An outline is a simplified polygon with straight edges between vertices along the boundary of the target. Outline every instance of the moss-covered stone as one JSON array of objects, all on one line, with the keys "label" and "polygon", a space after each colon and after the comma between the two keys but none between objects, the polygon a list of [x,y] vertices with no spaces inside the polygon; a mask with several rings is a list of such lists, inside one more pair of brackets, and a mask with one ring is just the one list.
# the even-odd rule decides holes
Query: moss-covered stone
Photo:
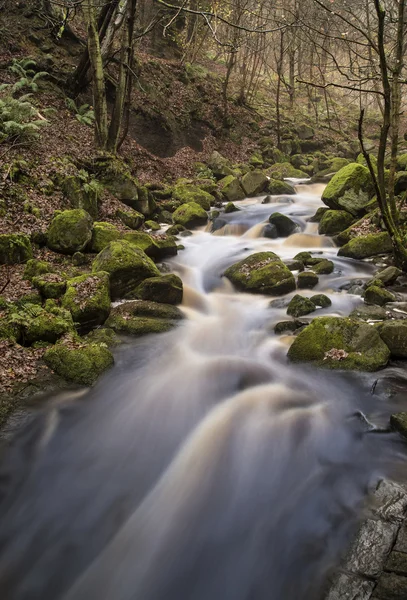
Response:
[{"label": "moss-covered stone", "polygon": [[316,310],[315,304],[307,298],[300,295],[296,294],[291,300],[287,308],[287,314],[294,317],[299,317],[304,316],[313,312]]},{"label": "moss-covered stone", "polygon": [[338,250],[338,256],[342,256],[357,259],[361,259],[389,252],[391,252],[392,248],[390,237],[385,231],[381,233],[373,234],[368,234],[353,238]]},{"label": "moss-covered stone", "polygon": [[318,276],[312,271],[306,271],[298,273],[297,285],[299,289],[312,289],[318,284],[319,280]]},{"label": "moss-covered stone", "polygon": [[294,221],[284,214],[277,212],[272,213],[269,218],[269,223],[275,226],[277,230],[279,237],[287,237],[293,233],[298,229],[298,225]]},{"label": "moss-covered stone", "polygon": [[47,262],[35,259],[29,259],[26,264],[23,275],[23,278],[29,281],[31,281],[34,277],[43,275],[52,271],[51,266]]},{"label": "moss-covered stone", "polygon": [[391,415],[390,420],[390,425],[393,430],[399,433],[405,438],[407,439],[407,412],[400,412]]},{"label": "moss-covered stone", "polygon": [[166,237],[156,238],[155,242],[158,248],[157,260],[159,261],[176,255],[178,250],[177,241],[174,236],[167,235]]},{"label": "moss-covered stone", "polygon": [[97,186],[84,185],[84,181],[79,176],[73,175],[69,175],[64,177],[61,183],[61,187],[64,194],[68,199],[71,206],[78,209],[83,209],[90,214],[93,219],[97,219],[99,211],[99,198],[100,192]]},{"label": "moss-covered stone", "polygon": [[106,272],[95,272],[91,274],[87,274],[68,280],[66,292],[62,299],[62,306],[70,312],[76,325],[81,332],[85,332],[96,326],[104,323],[110,312],[109,274]]},{"label": "moss-covered stone", "polygon": [[255,196],[261,194],[266,188],[268,183],[268,179],[262,171],[258,170],[254,170],[245,174],[242,179],[241,184],[246,195],[247,196]]},{"label": "moss-covered stone", "polygon": [[219,181],[219,186],[223,195],[228,201],[233,202],[243,200],[246,196],[245,192],[238,178],[232,175],[229,175]]},{"label": "moss-covered stone", "polygon": [[362,165],[357,163],[350,163],[335,174],[325,189],[322,196],[322,200],[329,208],[337,210],[345,210],[354,215],[364,212],[364,208],[373,196],[374,190],[370,174],[368,169]]},{"label": "moss-covered stone", "polygon": [[376,285],[370,285],[365,291],[364,295],[364,299],[367,304],[372,304],[382,306],[390,302],[394,302],[396,300],[395,295],[383,288]]},{"label": "moss-covered stone", "polygon": [[211,155],[208,161],[208,166],[212,172],[214,176],[218,179],[220,179],[228,175],[234,174],[232,169],[230,161],[224,157],[218,152],[214,151]]},{"label": "moss-covered stone", "polygon": [[27,235],[18,233],[19,234],[0,234],[0,264],[9,264],[7,265],[24,263],[31,259],[32,259],[32,248],[30,240]]},{"label": "moss-covered stone", "polygon": [[39,292],[43,298],[47,299],[52,298],[56,299],[63,295],[66,289],[66,280],[58,274],[54,273],[46,273],[46,274],[37,276],[32,278],[32,283]]},{"label": "moss-covered stone", "polygon": [[225,207],[224,212],[226,214],[239,211],[240,209],[235,206],[232,202],[228,202]]},{"label": "moss-covered stone", "polygon": [[193,185],[178,185],[174,187],[173,194],[173,198],[178,201],[182,204],[186,204],[193,203],[197,204],[206,211],[208,211],[215,200],[214,196],[198,187]]},{"label": "moss-covered stone", "polygon": [[310,252],[306,251],[303,251],[298,253],[294,256],[293,260],[300,261],[304,263],[310,259],[312,259],[312,255]]},{"label": "moss-covered stone", "polygon": [[100,345],[107,347],[113,347],[119,345],[121,342],[121,340],[113,329],[106,327],[99,327],[89,332],[84,338],[88,342]]},{"label": "moss-covered stone", "polygon": [[351,214],[346,211],[338,210],[327,210],[322,216],[320,220],[318,230],[320,234],[330,235],[334,235],[346,229],[353,223],[355,219]]},{"label": "moss-covered stone", "polygon": [[407,320],[390,320],[376,326],[381,338],[390,350],[392,357],[397,358],[407,358]]},{"label": "moss-covered stone", "polygon": [[288,332],[294,332],[298,330],[300,328],[307,324],[303,321],[300,321],[296,319],[293,320],[285,321],[278,322],[274,327],[274,331],[276,334],[280,334]]},{"label": "moss-covered stone", "polygon": [[106,322],[106,326],[110,327],[115,331],[119,333],[129,334],[139,336],[155,333],[160,333],[168,331],[175,327],[180,320],[183,319],[183,315],[179,309],[174,306],[141,300],[137,300],[124,303],[112,309],[110,316]]},{"label": "moss-covered stone", "polygon": [[47,244],[50,249],[65,254],[73,254],[76,252],[84,250],[91,240],[93,224],[91,216],[84,209],[74,209],[61,212],[54,217],[48,229],[47,236]]},{"label": "moss-covered stone", "polygon": [[187,228],[191,228],[201,226],[206,224],[207,220],[207,214],[203,208],[200,205],[193,202],[189,202],[191,203],[181,205],[173,214],[173,224],[180,224]]},{"label": "moss-covered stone", "polygon": [[71,347],[62,343],[59,343],[45,352],[44,357],[44,362],[59,375],[68,381],[85,385],[92,385],[101,374],[108,368],[113,365],[114,361],[112,354],[104,345],[94,343],[88,344],[83,343],[77,347]]},{"label": "moss-covered stone", "polygon": [[182,303],[183,291],[183,287],[182,280],[177,276],[173,274],[168,274],[157,277],[149,278],[143,281],[136,289],[134,293],[134,297],[144,300],[154,301],[160,303],[176,305]]},{"label": "moss-covered stone", "polygon": [[145,223],[145,227],[150,230],[153,231],[157,231],[161,229],[160,225],[155,221],[151,220],[147,220]]},{"label": "moss-covered stone", "polygon": [[316,294],[311,297],[310,296],[310,301],[317,307],[325,308],[329,307],[333,304],[332,303],[329,297],[324,294]]},{"label": "moss-covered stone", "polygon": [[333,317],[321,317],[313,320],[311,324],[298,334],[288,352],[288,358],[293,362],[304,362],[311,363],[317,366],[332,369],[358,370],[365,371],[375,371],[385,366],[389,360],[390,352],[374,327],[354,319]]},{"label": "moss-covered stone", "polygon": [[116,241],[122,238],[123,236],[122,232],[117,229],[114,225],[106,222],[95,222],[93,227],[92,236],[89,248],[90,252],[98,253],[100,252],[113,241]]},{"label": "moss-covered stone", "polygon": [[274,179],[281,180],[288,178],[296,178],[303,179],[309,177],[307,173],[301,170],[294,167],[288,162],[284,162],[282,163],[278,163],[274,165],[266,170],[266,175],[267,175]]},{"label": "moss-covered stone", "polygon": [[383,321],[395,316],[397,317],[397,313],[393,313],[387,309],[383,307],[376,305],[369,305],[366,304],[359,306],[352,311],[349,316],[352,318],[369,322],[376,321]]},{"label": "moss-covered stone", "polygon": [[180,224],[176,224],[169,227],[166,232],[169,235],[174,236],[179,234],[183,231],[185,231],[185,227],[182,225]]},{"label": "moss-covered stone", "polygon": [[136,288],[144,279],[160,275],[160,273],[155,265],[149,257],[141,250],[129,242],[123,240],[110,243],[95,259],[92,266],[92,272],[96,273],[102,271],[109,273],[110,294],[112,299],[123,298],[128,293]]},{"label": "moss-covered stone", "polygon": [[267,183],[266,190],[270,195],[292,195],[297,194],[295,190],[291,185],[284,181],[274,178],[270,178]]},{"label": "moss-covered stone", "polygon": [[326,212],[330,210],[326,207],[319,207],[313,216],[308,219],[310,221],[308,222],[312,222],[319,223],[320,222],[323,216]]},{"label": "moss-covered stone", "polygon": [[140,249],[144,251],[150,258],[157,258],[159,253],[159,249],[155,239],[152,236],[145,232],[131,232],[133,233],[128,233],[123,236],[123,239],[128,242]]},{"label": "moss-covered stone", "polygon": [[74,325],[71,316],[69,312],[57,306],[52,300],[48,300],[44,308],[36,304],[27,303],[19,308],[15,307],[9,310],[7,318],[9,324],[18,328],[17,340],[26,345],[30,345],[38,341],[43,341],[53,343],[64,334],[73,331]]},{"label": "moss-covered stone", "polygon": [[400,269],[394,266],[389,266],[375,274],[374,278],[368,282],[368,285],[372,285],[373,281],[378,281],[382,282],[382,284],[386,285],[390,285],[394,283],[402,273]]},{"label": "moss-covered stone", "polygon": [[252,255],[233,265],[225,271],[224,276],[228,278],[237,289],[246,292],[270,295],[278,295],[288,293],[294,290],[296,286],[294,276],[277,255],[272,252],[261,252]]},{"label": "moss-covered stone", "polygon": [[[128,208],[127,210],[121,209],[117,209],[116,213],[116,217],[120,219],[122,223],[131,229],[136,230],[140,228],[143,225],[145,217],[139,212],[135,210]],[[96,228],[96,222],[95,225]]]},{"label": "moss-covered stone", "polygon": [[[327,259],[318,259],[318,262],[315,262],[312,266],[314,272],[318,275],[330,274],[333,272],[334,268],[334,263],[331,261]],[[306,261],[306,264],[310,264],[309,262],[307,263]]]}]

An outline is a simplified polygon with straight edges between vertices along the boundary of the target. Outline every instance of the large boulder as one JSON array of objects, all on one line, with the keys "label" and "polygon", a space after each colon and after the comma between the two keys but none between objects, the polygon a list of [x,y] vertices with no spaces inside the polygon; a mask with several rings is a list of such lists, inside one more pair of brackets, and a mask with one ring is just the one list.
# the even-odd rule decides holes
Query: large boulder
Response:
[{"label": "large boulder", "polygon": [[174,224],[178,224],[182,225],[187,228],[191,228],[201,226],[206,224],[207,220],[207,214],[205,210],[198,204],[194,202],[189,202],[191,203],[181,205],[173,214],[172,218]]},{"label": "large boulder", "polygon": [[329,317],[321,317],[313,320],[311,324],[298,334],[288,352],[288,358],[293,362],[303,362],[330,369],[338,369],[368,371],[375,371],[387,365],[390,355],[390,351],[375,328],[363,322],[349,318]]},{"label": "large boulder", "polygon": [[284,162],[282,163],[278,163],[274,165],[266,170],[266,174],[270,177],[275,179],[282,180],[286,178],[297,178],[302,179],[310,177],[307,173],[294,167],[288,162]]},{"label": "large boulder", "polygon": [[32,284],[39,292],[43,299],[56,299],[61,297],[64,293],[66,289],[66,279],[63,277],[55,273],[45,273],[45,274],[36,276],[32,278]]},{"label": "large boulder", "polygon": [[388,266],[379,272],[375,274],[374,279],[368,282],[368,284],[372,283],[375,280],[379,280],[385,285],[390,285],[394,283],[401,274],[402,276],[402,270],[394,266]]},{"label": "large boulder", "polygon": [[329,236],[337,234],[341,232],[350,226],[354,222],[354,218],[349,212],[340,210],[327,210],[322,216],[319,223],[318,232],[321,234],[329,235]]},{"label": "large boulder", "polygon": [[59,375],[68,381],[84,385],[92,385],[101,374],[108,368],[113,365],[114,361],[112,354],[104,344],[90,343],[85,343],[82,339],[79,343],[72,342],[68,344],[61,342],[46,351],[44,355],[44,362]]},{"label": "large boulder", "polygon": [[381,338],[389,349],[393,358],[407,358],[407,320],[390,320],[376,326]]},{"label": "large boulder", "polygon": [[211,206],[215,200],[214,196],[211,194],[194,185],[176,185],[173,191],[173,198],[183,204],[195,203],[202,207],[205,211],[209,211]]},{"label": "large boulder", "polygon": [[275,226],[277,230],[279,237],[287,237],[293,233],[298,229],[298,225],[291,219],[287,216],[278,212],[274,212],[276,213],[271,214],[269,218],[269,223]]},{"label": "large boulder", "polygon": [[127,293],[131,292],[145,279],[161,275],[153,262],[143,251],[127,241],[122,240],[110,243],[103,251],[99,253],[92,265],[92,272],[96,273],[103,271],[109,273],[109,282],[111,298],[116,299],[125,297]]},{"label": "large boulder", "polygon": [[338,250],[338,256],[342,256],[355,259],[362,259],[390,252],[392,251],[392,245],[390,237],[386,232],[382,232],[382,233],[368,234],[353,238]]},{"label": "large boulder", "polygon": [[266,189],[267,193],[271,195],[292,195],[296,194],[295,189],[288,183],[284,181],[276,179],[271,177],[268,182]]},{"label": "large boulder", "polygon": [[213,151],[208,161],[208,167],[212,170],[213,174],[217,179],[221,179],[228,175],[233,175],[233,170],[229,161],[229,160],[224,157],[217,151]]},{"label": "large boulder", "polygon": [[381,306],[395,301],[396,297],[392,293],[385,289],[376,285],[371,285],[364,291],[364,299],[367,304],[371,304]]},{"label": "large boulder", "polygon": [[104,323],[110,312],[109,274],[105,272],[96,272],[92,274],[86,274],[68,280],[66,291],[62,299],[62,306],[70,312],[76,325],[81,332],[86,332],[95,327]]},{"label": "large boulder", "polygon": [[50,249],[60,253],[73,255],[76,252],[80,252],[84,250],[91,240],[92,236],[93,221],[89,213],[82,209],[73,209],[64,211],[56,215],[52,220],[47,232],[47,244]]},{"label": "large boulder", "polygon": [[291,292],[296,288],[295,278],[286,265],[281,261],[277,255],[272,252],[261,252],[252,255],[231,266],[225,271],[224,276],[228,278],[237,289],[246,292],[270,295],[279,295]]},{"label": "large boulder", "polygon": [[145,219],[144,215],[137,211],[133,209],[129,208],[127,210],[119,208],[116,212],[116,216],[120,219],[122,223],[131,229],[136,230],[140,228],[143,224]]},{"label": "large boulder", "polygon": [[245,192],[246,196],[254,196],[258,195],[263,192],[266,188],[268,183],[268,179],[261,170],[253,170],[244,175],[241,182],[243,188]]},{"label": "large boulder", "polygon": [[24,345],[30,345],[38,341],[54,343],[62,336],[74,330],[74,324],[70,313],[64,309],[59,307],[52,301],[48,300],[44,307],[37,304],[26,303],[22,306],[11,310],[5,321],[16,328],[16,339]]},{"label": "large boulder", "polygon": [[167,304],[163,304],[141,300],[132,301],[126,302],[112,309],[110,316],[106,322],[106,326],[111,328],[118,333],[129,334],[139,336],[146,335],[152,333],[160,333],[168,331],[175,327],[180,320],[183,319],[183,314],[177,307]]},{"label": "large boulder", "polygon": [[183,293],[183,286],[182,281],[176,274],[168,274],[146,279],[135,289],[134,296],[142,300],[147,300],[165,304],[171,304],[176,305],[182,303]]},{"label": "large boulder", "polygon": [[93,228],[91,240],[89,247],[90,252],[98,253],[100,252],[113,241],[116,241],[122,238],[123,234],[117,227],[110,223],[104,222],[95,222]]},{"label": "large boulder", "polygon": [[297,125],[295,129],[299,139],[302,140],[306,140],[311,139],[314,137],[315,133],[314,129],[308,124],[304,123]]},{"label": "large boulder", "polygon": [[322,200],[329,208],[337,210],[344,210],[353,215],[363,214],[367,205],[374,194],[374,190],[369,170],[361,164],[355,163],[351,163],[337,172],[328,184],[323,193]]},{"label": "large boulder", "polygon": [[0,264],[6,264],[10,265],[13,264],[24,263],[31,259],[32,259],[32,248],[30,240],[27,235],[18,233],[19,234],[0,234]]},{"label": "large boulder", "polygon": [[228,201],[233,202],[241,200],[245,198],[246,194],[238,178],[232,175],[228,175],[219,182],[219,186],[223,195]]}]

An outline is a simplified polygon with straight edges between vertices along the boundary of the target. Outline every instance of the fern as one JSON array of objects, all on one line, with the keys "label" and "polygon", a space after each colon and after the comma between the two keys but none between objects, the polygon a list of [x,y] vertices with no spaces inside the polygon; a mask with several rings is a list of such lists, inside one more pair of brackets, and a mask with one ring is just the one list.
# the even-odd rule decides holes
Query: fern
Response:
[{"label": "fern", "polygon": [[69,110],[75,113],[75,118],[82,124],[89,126],[93,126],[95,119],[95,115],[93,110],[89,104],[84,104],[79,107],[76,104],[71,98],[66,98],[66,104]]},{"label": "fern", "polygon": [[14,94],[25,88],[29,88],[33,92],[37,92],[39,88],[37,82],[42,78],[48,76],[48,72],[44,71],[36,72],[34,68],[36,67],[36,60],[26,58],[24,59],[14,59],[12,65],[8,68],[11,72],[19,77],[19,79],[12,87],[12,93]]},{"label": "fern", "polygon": [[37,118],[38,112],[32,104],[26,100],[16,99],[10,96],[0,97],[0,141],[14,140],[18,139],[24,141],[31,141],[38,138],[41,128],[49,122]]},{"label": "fern", "polygon": [[94,193],[98,197],[100,197],[105,187],[96,179],[92,175],[91,177],[86,170],[82,169],[78,171],[78,177],[83,183],[83,188],[86,193]]}]

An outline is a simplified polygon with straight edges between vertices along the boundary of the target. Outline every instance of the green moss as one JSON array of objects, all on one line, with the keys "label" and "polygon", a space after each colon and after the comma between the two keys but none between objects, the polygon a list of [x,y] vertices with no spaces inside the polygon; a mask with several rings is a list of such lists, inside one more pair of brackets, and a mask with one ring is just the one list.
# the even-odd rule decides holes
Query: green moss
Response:
[{"label": "green moss", "polygon": [[173,274],[167,274],[159,277],[155,277],[144,280],[137,288],[134,293],[137,298],[144,300],[150,300],[155,302],[175,305],[182,303],[183,291],[183,287],[182,280],[177,276]]},{"label": "green moss", "polygon": [[0,264],[13,264],[24,263],[31,259],[32,259],[32,248],[30,240],[27,235],[18,233],[20,234],[0,234]]},{"label": "green moss", "polygon": [[317,275],[330,274],[333,272],[334,268],[334,263],[331,261],[327,259],[323,259],[319,260],[318,258],[318,263],[314,264],[313,266],[313,270]]},{"label": "green moss", "polygon": [[34,286],[40,293],[43,298],[58,298],[63,295],[66,289],[66,280],[62,277],[54,273],[46,273],[46,274],[37,276],[32,278],[32,283]]},{"label": "green moss", "polygon": [[246,196],[255,196],[262,193],[266,188],[268,184],[268,179],[262,171],[258,170],[254,170],[249,172],[243,176],[241,183]]},{"label": "green moss", "polygon": [[177,224],[175,225],[173,225],[167,229],[166,233],[169,235],[173,236],[177,235],[183,231],[185,231],[185,227],[183,225]]},{"label": "green moss", "polygon": [[293,187],[286,182],[274,178],[270,178],[267,185],[266,190],[269,194],[274,195],[292,195],[297,194]]},{"label": "green moss", "polygon": [[158,256],[159,250],[155,240],[152,236],[144,232],[131,232],[133,233],[128,233],[123,236],[123,239],[138,248],[145,252],[149,257],[154,258]]},{"label": "green moss", "polygon": [[240,209],[235,206],[232,202],[228,202],[225,207],[224,212],[226,214],[239,211]]},{"label": "green moss", "polygon": [[394,358],[407,358],[407,320],[392,320],[378,325],[376,326],[381,338],[390,350],[391,354]]},{"label": "green moss", "polygon": [[113,347],[119,345],[121,341],[113,329],[106,327],[101,327],[93,330],[83,337],[88,342],[100,345],[104,345],[106,347]]},{"label": "green moss", "polygon": [[219,185],[222,194],[228,201],[233,202],[238,201],[244,199],[246,195],[240,182],[234,175],[230,175],[225,177],[219,181]]},{"label": "green moss", "polygon": [[54,217],[48,229],[47,236],[47,244],[50,249],[65,254],[73,254],[76,252],[84,250],[91,240],[93,223],[90,215],[82,209],[74,209],[61,212]]},{"label": "green moss", "polygon": [[282,163],[278,163],[274,165],[266,170],[266,175],[267,175],[275,179],[282,180],[286,178],[308,178],[308,174],[301,170],[295,168],[288,162],[284,162]]},{"label": "green moss", "polygon": [[144,279],[160,275],[160,273],[155,265],[152,261],[142,250],[125,240],[112,242],[97,256],[92,265],[92,272],[96,273],[102,271],[109,273],[110,292],[112,299],[123,298],[128,293],[135,289]]},{"label": "green moss", "polygon": [[310,300],[314,305],[318,307],[325,308],[329,307],[333,304],[332,303],[329,297],[324,294],[316,294],[311,297]]},{"label": "green moss", "polygon": [[182,204],[186,204],[193,203],[197,204],[206,211],[210,210],[210,208],[213,203],[215,199],[210,193],[204,191],[200,188],[196,186],[190,185],[177,185],[173,190],[173,198],[178,201]]},{"label": "green moss", "polygon": [[319,223],[326,212],[330,210],[326,207],[319,207],[315,213],[312,217],[308,219],[310,223],[311,222],[314,222]]},{"label": "green moss", "polygon": [[297,317],[304,316],[313,312],[316,310],[315,304],[307,298],[300,295],[296,294],[291,300],[287,308],[287,314],[290,316]]},{"label": "green moss", "polygon": [[299,289],[312,289],[318,284],[319,280],[318,276],[312,271],[305,271],[298,274],[298,278],[297,283]]},{"label": "green moss", "polygon": [[357,163],[351,163],[344,167],[337,172],[328,184],[323,193],[322,198],[323,202],[330,208],[339,210],[343,209],[356,215],[368,203],[374,192],[371,177],[368,169],[362,165]]},{"label": "green moss", "polygon": [[390,351],[381,339],[375,328],[354,319],[333,317],[321,317],[313,320],[311,324],[298,334],[288,352],[288,358],[293,362],[309,362],[317,366],[332,369],[358,370],[365,371],[375,371],[385,366],[390,356]]},{"label": "green moss", "polygon": [[91,252],[98,253],[102,251],[110,242],[118,240],[122,238],[123,234],[113,225],[109,223],[105,222],[95,222],[93,228],[91,241],[89,249]]},{"label": "green moss", "polygon": [[59,375],[69,381],[80,384],[87,385],[92,385],[101,374],[108,368],[113,365],[114,361],[112,354],[107,348],[99,344],[87,344],[77,348],[72,348],[62,344],[58,344],[45,352],[44,357],[44,362]]},{"label": "green moss", "polygon": [[44,308],[38,305],[27,303],[20,307],[16,305],[10,308],[6,317],[8,323],[14,327],[18,328],[19,333],[17,337],[24,345],[29,345],[37,341],[44,341],[53,343],[64,334],[73,331],[73,323],[71,315],[65,310],[47,301],[50,304],[46,304]]},{"label": "green moss", "polygon": [[345,211],[337,210],[327,210],[321,217],[318,230],[320,234],[333,235],[345,230],[355,221],[354,217],[349,213]]},{"label": "green moss", "polygon": [[238,290],[269,295],[278,295],[288,293],[294,290],[296,286],[294,277],[291,272],[283,262],[272,252],[261,252],[252,255],[233,265],[225,271],[224,276],[228,278]]},{"label": "green moss", "polygon": [[104,323],[110,312],[109,274],[105,272],[96,272],[92,274],[87,274],[71,279],[67,282],[67,287],[66,292],[62,299],[62,306],[70,312],[74,321],[79,327],[81,331],[86,331],[96,326]]},{"label": "green moss", "polygon": [[392,293],[385,289],[379,286],[375,285],[370,285],[365,291],[364,295],[364,299],[367,304],[371,304],[375,305],[382,306],[390,302],[394,302],[397,298]]},{"label": "green moss", "polygon": [[[116,210],[116,217],[120,219],[122,223],[131,229],[136,230],[142,226],[144,222],[144,215],[132,209],[126,209],[128,210],[121,209]],[[96,228],[96,222],[95,225]]]},{"label": "green moss", "polygon": [[161,229],[160,225],[156,222],[152,220],[149,220],[145,222],[145,227],[153,231],[157,231]]},{"label": "green moss", "polygon": [[[76,175],[68,175],[63,178],[61,182],[61,187],[64,194],[69,200],[70,203],[73,208],[83,209],[90,214],[92,218],[97,219],[99,210],[99,201],[100,193],[103,188],[97,185],[91,185],[85,181],[87,180]],[[96,180],[88,180],[96,183]]]},{"label": "green moss", "polygon": [[353,238],[338,250],[338,256],[342,256],[357,259],[362,259],[392,251],[392,244],[389,235],[385,232],[381,233],[373,234],[368,234]]},{"label": "green moss", "polygon": [[207,214],[203,208],[199,205],[193,202],[181,205],[173,214],[173,224],[180,224],[187,228],[191,228],[200,226],[206,224],[207,220]]},{"label": "green moss", "polygon": [[177,322],[184,317],[182,313],[174,306],[145,301],[128,302],[114,308],[106,322],[106,326],[110,327],[119,333],[125,333],[138,336],[146,335],[152,333],[160,333],[168,331],[176,326]]},{"label": "green moss", "polygon": [[44,261],[33,259],[27,261],[24,271],[23,276],[24,279],[31,281],[34,277],[48,273],[52,270],[50,265]]}]

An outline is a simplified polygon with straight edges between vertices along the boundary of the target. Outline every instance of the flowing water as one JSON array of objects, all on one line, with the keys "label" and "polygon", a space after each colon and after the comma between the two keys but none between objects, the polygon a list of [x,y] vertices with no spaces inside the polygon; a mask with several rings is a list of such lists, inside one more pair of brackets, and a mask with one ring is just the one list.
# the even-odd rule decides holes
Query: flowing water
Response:
[{"label": "flowing water", "polygon": [[[173,332],[129,342],[118,349],[115,367],[90,391],[73,400],[55,402],[18,434],[1,469],[0,540],[0,597],[10,600],[315,600],[322,597],[327,576],[350,541],[367,493],[401,456],[395,437],[376,433],[374,427],[384,425],[399,396],[388,399],[389,382],[397,381],[402,391],[404,374],[397,365],[380,374],[362,375],[331,373],[287,364],[286,353],[290,336],[275,337],[272,325],[286,318],[286,303],[293,293],[271,305],[268,297],[237,293],[222,275],[226,267],[255,252],[268,249],[289,260],[302,249],[320,253],[335,262],[334,274],[322,277],[313,293],[324,292],[332,299],[332,306],[311,315],[347,315],[362,299],[341,289],[352,279],[368,279],[374,270],[370,263],[339,259],[331,239],[317,235],[317,226],[306,221],[320,205],[321,186],[299,185],[295,197],[274,197],[272,204],[261,204],[261,197],[240,202],[241,211],[223,216],[214,226],[215,232],[200,230],[181,240],[185,247],[169,266],[183,278],[185,321]],[[277,210],[295,219],[299,231],[287,238],[269,239],[261,236],[269,215]]]}]

